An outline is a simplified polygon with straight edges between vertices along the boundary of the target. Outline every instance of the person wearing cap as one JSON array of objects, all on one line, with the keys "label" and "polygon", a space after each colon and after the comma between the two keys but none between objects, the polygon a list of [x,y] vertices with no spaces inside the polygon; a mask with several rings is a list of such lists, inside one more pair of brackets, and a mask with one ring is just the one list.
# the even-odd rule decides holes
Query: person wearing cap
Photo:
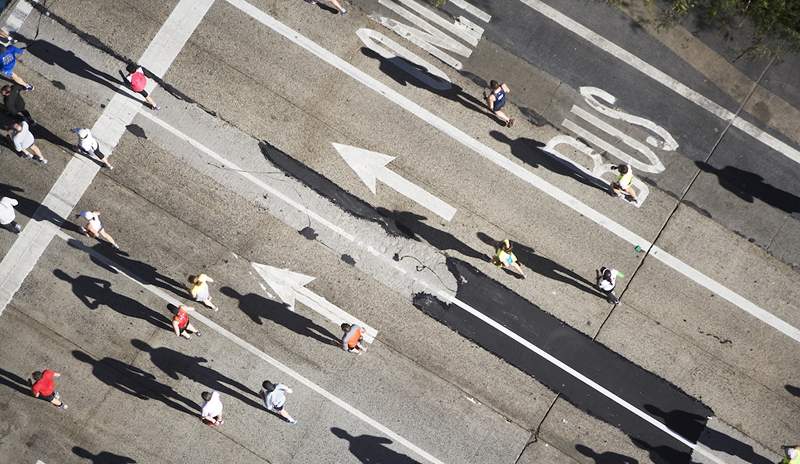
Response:
[{"label": "person wearing cap", "polygon": [[152,109],[157,111],[161,109],[146,90],[148,79],[142,67],[131,64],[127,66],[126,71],[128,71],[127,75],[123,74],[124,79],[128,84],[131,90],[143,96],[151,108]]},{"label": "person wearing cap", "polygon": [[92,238],[98,238],[102,237],[116,249],[119,250],[120,248],[111,235],[106,232],[99,218],[101,212],[95,211],[85,210],[87,211],[82,211],[75,216],[78,218],[83,218],[88,222],[80,228],[82,232]]},{"label": "person wearing cap", "polygon": [[18,233],[21,231],[21,227],[15,220],[15,212],[14,208],[19,202],[15,199],[7,197],[2,197],[0,200],[0,226],[9,231],[14,233]]},{"label": "person wearing cap", "polygon": [[78,135],[77,151],[81,154],[95,158],[102,163],[102,165],[110,170],[113,170],[113,166],[108,162],[108,155],[101,152],[99,143],[88,128],[74,128],[70,131]]},{"label": "person wearing cap", "polygon": [[202,273],[198,275],[190,275],[188,279],[190,284],[189,290],[194,300],[203,304],[214,311],[218,311],[218,307],[214,305],[211,301],[210,291],[208,283],[215,281],[206,274]]},{"label": "person wearing cap", "polygon": [[360,354],[366,351],[365,347],[361,343],[363,339],[364,329],[360,326],[356,324],[342,323],[340,327],[344,333],[342,340],[342,349],[349,352]]},{"label": "person wearing cap", "polygon": [[289,423],[294,425],[297,421],[285,410],[286,395],[293,392],[291,388],[283,384],[275,384],[267,380],[262,383],[262,390],[260,391],[260,395],[263,400],[267,410],[281,417]]},{"label": "person wearing cap", "polygon": [[511,243],[508,239],[502,240],[504,241],[499,242],[495,250],[495,254],[492,261],[496,266],[508,269],[513,269],[513,271],[519,274],[523,279],[526,277],[521,267],[518,263],[518,259],[513,252],[513,247]]}]

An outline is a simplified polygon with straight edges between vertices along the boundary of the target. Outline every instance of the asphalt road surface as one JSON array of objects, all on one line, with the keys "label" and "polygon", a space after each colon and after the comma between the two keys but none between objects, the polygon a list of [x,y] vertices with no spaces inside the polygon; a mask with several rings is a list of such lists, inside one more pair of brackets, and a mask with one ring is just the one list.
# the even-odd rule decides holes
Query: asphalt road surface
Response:
[{"label": "asphalt road surface", "polygon": [[[664,31],[645,21],[654,13],[645,5],[609,6],[606,2],[449,0],[440,10],[409,0],[357,1],[343,17],[326,4],[253,0],[61,1],[34,5],[20,0],[5,17],[24,51],[14,71],[36,88],[23,94],[47,166],[19,157],[7,142],[0,158],[0,195],[15,198],[21,234],[0,233],[0,408],[3,418],[0,461],[12,463],[566,463],[777,463],[781,445],[797,442],[800,376],[795,368],[799,346],[800,172],[798,58],[736,60],[736,43],[686,24]],[[514,127],[503,127],[484,106],[483,90],[492,79],[507,82]],[[29,377],[45,367],[56,371],[65,411],[31,396]],[[632,163],[639,204],[609,196],[609,164]],[[291,425],[266,410],[259,393],[265,379],[290,386],[286,408],[299,422]],[[158,111],[150,109],[121,80],[130,62],[145,67]],[[121,250],[82,234],[77,212],[95,209]],[[115,169],[75,151],[75,127],[90,127]],[[225,424],[210,428],[200,421],[201,392],[213,390],[221,394]],[[190,318],[202,334],[185,340],[172,333],[171,311],[182,303],[196,307]],[[595,270],[604,264],[620,270],[617,305],[609,303],[595,285]],[[216,312],[190,299],[186,277],[202,272],[209,275]],[[361,356],[341,350],[342,321],[369,327]],[[495,245],[509,238],[526,278],[492,264]]]}]

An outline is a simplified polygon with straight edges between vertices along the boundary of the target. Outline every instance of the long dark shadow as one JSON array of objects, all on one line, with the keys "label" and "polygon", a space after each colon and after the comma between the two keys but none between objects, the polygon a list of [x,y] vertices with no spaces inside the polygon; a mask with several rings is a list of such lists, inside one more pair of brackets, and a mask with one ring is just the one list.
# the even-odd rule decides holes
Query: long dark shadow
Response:
[{"label": "long dark shadow", "polygon": [[39,212],[42,220],[48,221],[60,227],[70,230],[74,227],[77,231],[77,226],[76,226],[55,213],[49,208],[23,195],[26,189],[8,184],[0,183],[0,196],[4,196],[16,199],[19,203],[15,208],[16,212],[22,215],[32,219],[37,209],[42,208]]},{"label": "long dark shadow", "polygon": [[411,212],[398,210],[394,211],[379,207],[377,211],[382,215],[393,220],[397,228],[407,236],[417,241],[423,241],[442,251],[452,250],[467,257],[478,259],[485,262],[490,262],[490,257],[474,249],[451,234],[425,223],[426,217]]},{"label": "long dark shadow", "polygon": [[269,320],[290,330],[300,335],[312,338],[325,344],[339,346],[339,338],[327,329],[317,324],[310,319],[290,310],[286,304],[274,301],[253,293],[243,294],[228,286],[220,287],[220,292],[227,296],[238,300],[240,309],[255,323],[263,326],[263,320]]},{"label": "long dark shadow", "polygon": [[126,456],[119,455],[105,451],[94,454],[84,448],[78,446],[74,446],[71,451],[78,457],[91,461],[92,464],[137,464],[136,460]]},{"label": "long dark shadow", "polygon": [[173,388],[158,381],[154,375],[141,369],[110,357],[97,360],[82,351],[75,350],[71,353],[78,360],[92,366],[93,375],[106,384],[122,392],[143,400],[155,400],[177,411],[193,416],[198,416],[200,408],[196,403],[176,392]]},{"label": "long dark shadow", "polygon": [[499,123],[503,123],[488,108],[484,102],[464,91],[464,89],[456,84],[445,81],[431,73],[424,67],[398,56],[386,58],[367,47],[362,47],[361,52],[367,57],[379,61],[379,70],[399,84],[404,86],[411,85],[431,92],[439,96],[460,104],[467,109],[490,117]]},{"label": "long dark shadow", "polygon": [[0,368],[0,384],[5,385],[23,394],[30,396],[31,394],[31,384],[29,380],[24,379],[18,375],[4,369]]},{"label": "long dark shadow", "polygon": [[497,141],[509,145],[512,154],[526,164],[535,168],[542,168],[563,176],[571,178],[585,185],[599,190],[610,195],[611,193],[609,186],[602,181],[592,176],[585,173],[570,163],[541,149],[545,144],[534,139],[523,137],[519,137],[515,139],[510,138],[506,133],[492,129],[489,134]]},{"label": "long dark shadow", "polygon": [[375,464],[379,463],[394,464],[420,464],[420,463],[404,454],[397,452],[385,446],[393,443],[393,441],[385,437],[380,436],[366,435],[353,436],[343,429],[336,427],[331,427],[331,432],[338,437],[349,442],[349,451],[363,464]]},{"label": "long dark shadow", "polygon": [[[521,266],[528,268],[537,273],[547,278],[568,284],[582,291],[600,297],[605,296],[597,290],[594,284],[582,276],[552,260],[546,257],[536,253],[534,249],[518,242],[513,242],[513,251],[518,258]],[[478,232],[477,237],[486,244],[492,247],[496,246],[499,240],[491,237],[482,232]]]},{"label": "long dark shadow", "polygon": [[152,362],[157,367],[164,373],[173,379],[179,380],[181,375],[220,393],[237,399],[248,405],[260,410],[264,407],[252,398],[258,398],[258,393],[237,381],[201,364],[208,362],[206,358],[195,356],[190,356],[165,347],[153,347],[146,342],[135,338],[130,343],[136,348],[149,354]]},{"label": "long dark shadow", "polygon": [[696,161],[695,164],[704,172],[717,176],[720,186],[733,193],[739,198],[751,204],[757,199],[791,215],[800,211],[800,197],[764,182],[763,176],[731,166],[726,166],[721,169],[704,162]]},{"label": "long dark shadow", "polygon": [[785,389],[791,394],[795,396],[800,397],[800,387],[797,387],[789,384],[785,384]]},{"label": "long dark shadow", "polygon": [[159,328],[171,329],[170,320],[163,315],[153,310],[130,297],[113,291],[109,281],[85,275],[74,277],[59,269],[52,271],[56,277],[71,284],[73,292],[87,308],[94,310],[105,306],[125,316],[141,319]]},{"label": "long dark shadow", "polygon": [[721,451],[730,455],[738,457],[751,464],[775,464],[772,460],[756,453],[751,445],[742,442],[726,434],[705,426],[705,418],[680,410],[665,411],[655,406],[647,404],[644,408],[652,414],[662,419],[668,427],[674,430],[684,430],[701,428],[702,432],[698,441],[711,449]]},{"label": "long dark shadow", "polygon": [[576,444],[575,448],[578,452],[591,459],[593,459],[595,464],[638,464],[638,460],[625,455],[620,454],[608,451],[601,453],[596,452],[590,447],[580,444]]}]

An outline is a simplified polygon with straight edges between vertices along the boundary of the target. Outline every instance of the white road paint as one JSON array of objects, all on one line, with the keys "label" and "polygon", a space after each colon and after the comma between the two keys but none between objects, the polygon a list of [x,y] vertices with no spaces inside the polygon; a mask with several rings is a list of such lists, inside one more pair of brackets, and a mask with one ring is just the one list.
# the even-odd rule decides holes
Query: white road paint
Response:
[{"label": "white road paint", "polygon": [[419,204],[447,221],[451,221],[457,210],[455,208],[389,169],[386,165],[396,158],[394,157],[372,151],[348,145],[333,143],[334,147],[351,168],[367,186],[372,193],[376,195],[376,181],[379,180],[394,190]]},{"label": "white road paint", "polygon": [[6,21],[6,25],[2,28],[7,32],[14,32],[21,28],[26,19],[33,9],[33,5],[27,1],[21,0],[16,5],[14,9],[8,17]]},{"label": "white road paint", "polygon": [[[649,249],[652,245],[649,241],[587,205],[568,193],[547,182],[524,167],[520,166],[446,121],[367,74],[244,0],[227,0],[227,2],[251,17],[324,61],[442,132],[494,164],[545,193],[566,206],[613,233],[630,244],[639,246],[643,249]],[[663,250],[654,246],[658,252],[655,257],[665,264],[693,281],[697,284],[712,291],[726,300],[796,341],[800,343],[800,330],[780,319]]]},{"label": "white road paint", "polygon": [[491,15],[476,7],[472,5],[465,0],[449,0],[449,3],[458,7],[467,12],[468,12],[477,18],[486,23],[490,22],[491,18]]},{"label": "white road paint", "polygon": [[602,394],[613,401],[691,449],[718,464],[725,464],[725,462],[716,457],[706,448],[686,439],[652,416],[634,406],[614,393],[590,379],[514,332],[458,299],[448,292],[439,291],[438,296],[459,307],[534,353],[551,363],[576,379]]},{"label": "white road paint", "polygon": [[[465,25],[458,23],[451,23],[429,8],[413,0],[396,0],[423,16],[429,21],[463,40],[473,46],[477,45],[483,33],[483,29],[474,25],[470,28],[465,27]],[[390,0],[379,0],[379,3],[394,11],[400,5]],[[398,12],[403,18],[405,15]],[[421,23],[417,25],[423,26]]]},{"label": "white road paint", "polygon": [[[72,158],[28,223],[0,263],[0,315],[8,304],[47,247],[63,221],[71,212],[89,186],[100,169],[98,165],[82,157]],[[138,61],[156,75],[163,75],[172,63],[215,0],[180,0]],[[126,96],[116,92],[92,129],[93,134],[103,146],[103,151],[110,154],[141,106]]]},{"label": "white road paint", "polygon": [[367,343],[372,343],[377,335],[378,331],[325,299],[304,286],[311,282],[316,278],[299,273],[253,262],[252,266],[284,303],[288,306],[291,311],[295,311],[295,302],[298,301],[327,319],[339,327],[342,323],[357,324],[365,330],[364,339]]},{"label": "white road paint", "polygon": [[735,114],[624,49],[555,9],[540,0],[519,0],[524,4],[577,35],[593,45],[615,57],[640,72],[724,121],[729,122],[735,127],[741,130],[763,144],[800,164],[800,152]]},{"label": "white road paint", "polygon": [[[293,379],[373,428],[395,442],[400,444],[430,464],[444,464],[443,462],[371,417],[323,388],[277,359],[265,353],[254,346],[213,321],[198,311],[193,311],[192,319],[204,325],[235,344],[271,365]],[[60,230],[56,230],[56,235],[69,243],[74,247],[88,254],[128,278],[165,302],[177,306],[183,304],[182,302],[158,287],[148,284],[144,280],[95,250],[87,246]]]},{"label": "white road paint", "polygon": [[204,145],[161,119],[148,112],[141,111],[140,115],[159,125],[190,145],[221,164],[226,166],[244,178],[273,196],[288,204],[290,206],[305,214],[314,221],[335,232],[351,242],[355,240],[354,236],[337,225],[331,222],[263,181]]}]

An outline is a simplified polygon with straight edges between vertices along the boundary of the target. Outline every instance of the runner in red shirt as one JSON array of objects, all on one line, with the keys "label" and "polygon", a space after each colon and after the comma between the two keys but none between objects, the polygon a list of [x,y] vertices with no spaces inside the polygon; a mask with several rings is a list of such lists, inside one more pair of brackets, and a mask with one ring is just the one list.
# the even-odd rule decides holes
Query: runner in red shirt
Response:
[{"label": "runner in red shirt", "polygon": [[366,350],[361,343],[363,339],[364,329],[356,324],[341,323],[341,328],[344,333],[342,340],[342,348],[346,351],[360,354]]},{"label": "runner in red shirt", "polygon": [[45,368],[43,371],[37,371],[32,374],[33,382],[31,388],[33,396],[48,401],[55,406],[65,410],[68,406],[61,401],[59,392],[55,390],[55,378],[60,377],[60,373]]},{"label": "runner in red shirt", "polygon": [[196,336],[200,336],[200,332],[190,323],[188,313],[195,310],[194,308],[182,305],[178,307],[178,308],[172,320],[172,324],[175,334],[188,339],[192,338],[190,334],[195,334]]},{"label": "runner in red shirt", "polygon": [[127,76],[120,71],[131,90],[143,96],[152,109],[157,111],[161,109],[145,89],[148,79],[142,67],[134,65],[129,65],[126,69],[128,73]]}]

